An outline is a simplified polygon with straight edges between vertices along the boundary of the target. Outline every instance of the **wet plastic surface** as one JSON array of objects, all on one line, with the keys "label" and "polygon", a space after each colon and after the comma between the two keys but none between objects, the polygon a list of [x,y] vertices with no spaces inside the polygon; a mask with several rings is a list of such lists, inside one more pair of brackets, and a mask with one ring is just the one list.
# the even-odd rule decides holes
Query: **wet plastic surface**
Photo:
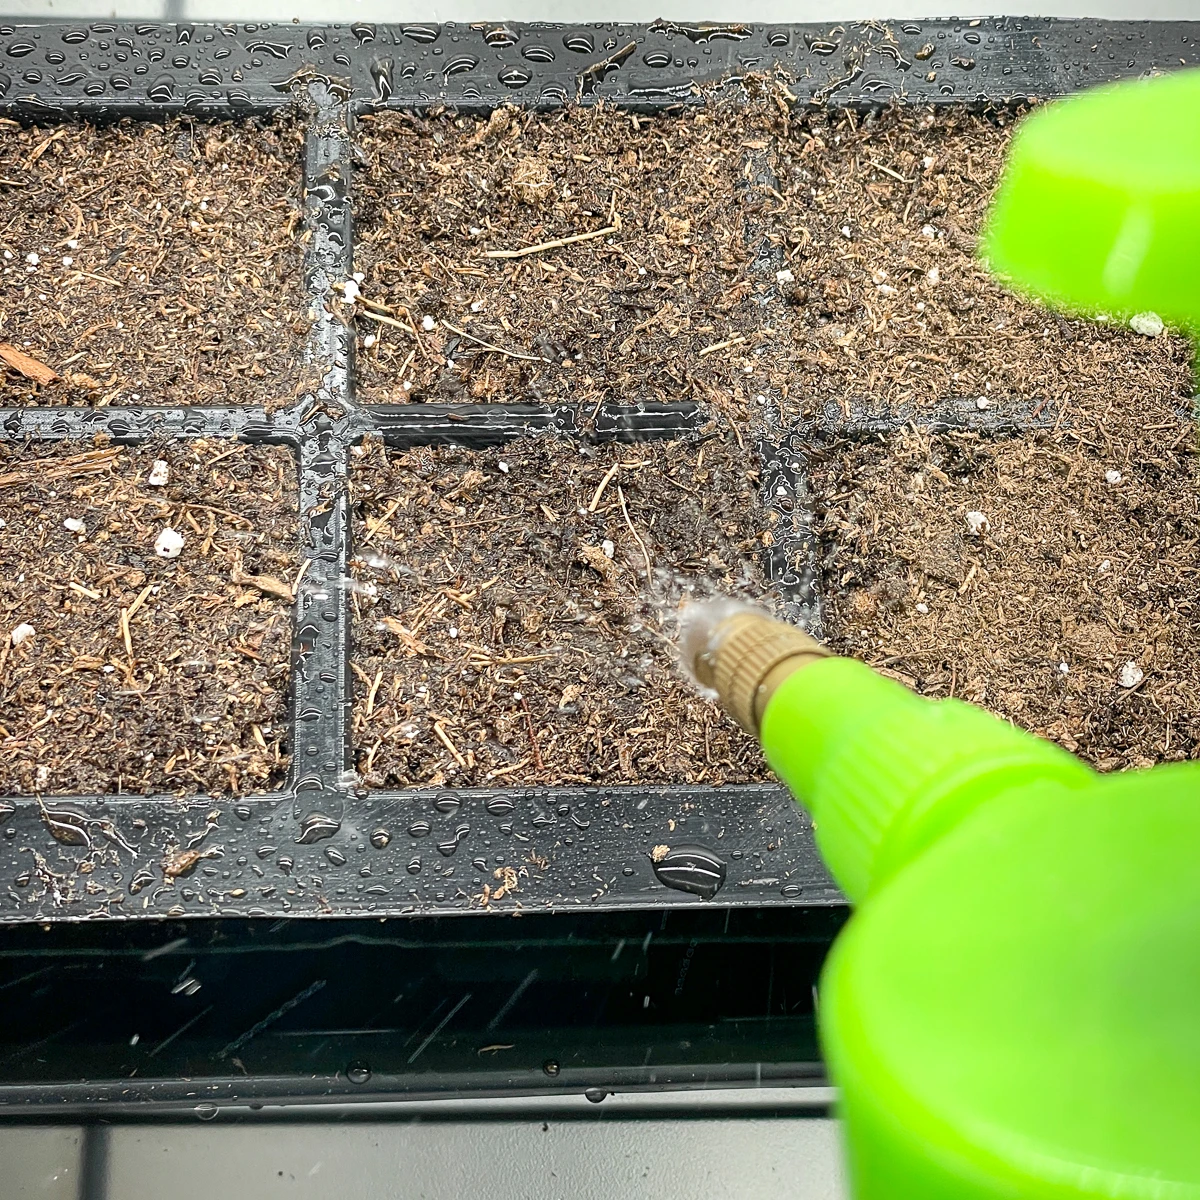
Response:
[{"label": "wet plastic surface", "polygon": [[[232,119],[296,104],[305,127],[305,280],[314,318],[305,353],[323,379],[317,391],[274,417],[255,409],[23,409],[0,411],[0,436],[13,440],[214,436],[289,445],[299,460],[304,571],[296,605],[292,686],[293,770],[285,791],[237,800],[174,796],[10,797],[3,801],[0,921],[187,915],[410,915],[475,909],[484,878],[508,866],[519,872],[519,890],[488,911],[842,904],[816,855],[807,818],[778,786],[366,792],[353,771],[349,734],[351,633],[344,586],[352,550],[345,484],[348,449],[371,432],[400,448],[424,444],[495,445],[527,433],[579,438],[584,421],[570,406],[359,406],[354,399],[353,337],[333,310],[334,287],[353,272],[351,130],[357,110],[443,103],[482,110],[501,102],[553,105],[572,99],[661,108],[694,95],[694,86],[781,64],[795,76],[797,101],[874,106],[894,99],[956,103],[1055,94],[1083,82],[1200,60],[1192,25],[994,20],[837,29],[725,26],[556,27],[353,26],[346,28],[113,24],[0,27],[0,109],[28,120],[187,112]],[[938,413],[831,413],[763,439],[764,499],[782,517],[765,565],[792,619],[820,633],[820,601],[804,484],[806,448],[828,437],[874,436],[910,423],[1007,435],[1025,422],[949,398]],[[703,420],[695,406],[613,403],[600,411],[588,437],[626,441],[680,436]],[[178,848],[200,851],[190,871],[168,879],[161,859]],[[664,843],[673,853],[657,870],[649,851]]]},{"label": "wet plastic surface", "polygon": [[578,26],[538,23],[289,25],[128,22],[0,24],[0,108],[53,118],[69,112],[151,116],[172,111],[232,116],[286,106],[296,85],[317,79],[357,106],[411,107],[440,103],[487,110],[502,102],[553,107],[575,99],[659,108],[694,97],[694,86],[780,65],[796,80],[792,90],[800,101],[873,106],[899,97],[910,103],[993,102],[1064,94],[1082,86],[1200,62],[1195,23],[990,17],[975,20],[866,22],[820,26],[655,22],[648,25],[609,24]]},{"label": "wet plastic surface", "polygon": [[214,1118],[224,1106],[427,1099],[464,1095],[534,1095],[729,1086],[806,1086],[825,1082],[815,1040],[813,989],[826,949],[846,916],[842,908],[740,910],[711,906],[693,911],[530,915],[518,920],[178,921],[12,928],[0,953],[0,1117],[71,1121],[99,1107],[131,1116]]}]

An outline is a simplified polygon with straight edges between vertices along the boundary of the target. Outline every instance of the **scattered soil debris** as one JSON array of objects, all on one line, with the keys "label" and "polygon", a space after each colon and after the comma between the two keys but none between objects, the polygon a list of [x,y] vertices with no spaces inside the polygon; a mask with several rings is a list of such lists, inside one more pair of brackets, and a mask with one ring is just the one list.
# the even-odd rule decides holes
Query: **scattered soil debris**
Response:
[{"label": "scattered soil debris", "polygon": [[[360,772],[370,786],[667,782],[719,783],[767,778],[758,747],[681,679],[664,635],[683,596],[721,591],[760,599],[764,590],[759,560],[763,527],[758,459],[729,433],[715,428],[691,440],[596,446],[554,437],[531,437],[496,450],[427,449],[398,453],[370,445],[355,462],[351,484],[356,517],[357,568],[354,731]],[[654,584],[645,587],[648,556]]]},{"label": "scattered soil debris", "polygon": [[[814,469],[814,483],[823,497],[818,528],[826,550],[827,619],[837,651],[857,655],[929,696],[957,695],[1055,740],[1105,771],[1200,756],[1200,472],[1196,469],[1194,425],[1163,396],[1102,392],[1059,433],[990,442],[971,435],[928,436],[909,432],[872,445],[839,448]],[[988,513],[988,530],[972,537],[963,519],[974,508]],[[1122,478],[1114,485],[1105,476],[1115,467]]]},{"label": "scattered soil debris", "polygon": [[215,847],[206,850],[194,849],[185,850],[177,845],[166,853],[161,862],[164,877],[169,880],[190,874],[200,862],[207,859],[218,858],[223,855],[223,848]]},{"label": "scattered soil debris", "polygon": [[599,108],[547,114],[501,109],[488,118],[387,113],[364,119],[360,141],[369,164],[357,177],[356,261],[363,278],[358,314],[360,395],[374,401],[593,401],[600,396],[672,401],[754,393],[759,363],[776,336],[764,304],[776,280],[749,248],[765,202],[777,203],[761,186],[769,128],[783,120],[756,103],[757,121],[726,105],[665,117],[648,117]]},{"label": "scattered soil debris", "polygon": [[260,404],[273,409],[292,402],[302,388],[302,345],[307,326],[301,283],[300,128],[283,124],[206,124],[190,120],[26,128],[6,119],[0,122],[0,188],[6,215],[0,233],[0,349],[0,404]]},{"label": "scattered soil debris", "polygon": [[[213,439],[131,448],[103,445],[83,450],[78,443],[0,444],[0,793],[241,792],[277,785],[285,775],[285,708],[291,635],[291,608],[245,578],[263,569],[294,578],[298,565],[295,476],[290,454],[282,448],[235,445]],[[156,555],[154,543],[164,528],[176,529],[184,540],[178,558]],[[157,460],[169,463],[170,484],[151,488],[147,478]],[[23,625],[34,632],[16,638]]]}]

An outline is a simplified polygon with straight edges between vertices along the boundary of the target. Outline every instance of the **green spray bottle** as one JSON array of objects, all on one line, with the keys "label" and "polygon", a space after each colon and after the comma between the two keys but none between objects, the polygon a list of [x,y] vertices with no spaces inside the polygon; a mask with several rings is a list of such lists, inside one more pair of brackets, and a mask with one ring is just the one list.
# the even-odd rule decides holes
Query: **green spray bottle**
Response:
[{"label": "green spray bottle", "polygon": [[[831,952],[819,987],[821,1040],[840,1099],[852,1189],[858,1200],[1200,1200],[1200,763],[1102,777],[1065,752],[961,701],[929,701],[752,609],[699,605],[685,625],[683,656],[744,728],[760,737],[771,767],[811,812],[819,849],[856,911]],[[1087,94],[1035,114],[1017,135],[985,244],[991,263],[1023,286],[1075,311],[1128,313],[1151,309],[1188,328],[1200,323],[1200,72]]]}]

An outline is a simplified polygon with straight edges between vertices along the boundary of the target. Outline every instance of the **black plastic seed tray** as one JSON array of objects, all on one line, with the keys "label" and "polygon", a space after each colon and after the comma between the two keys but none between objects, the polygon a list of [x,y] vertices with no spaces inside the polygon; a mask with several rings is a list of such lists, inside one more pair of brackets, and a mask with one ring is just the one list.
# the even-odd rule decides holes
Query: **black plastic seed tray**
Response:
[{"label": "black plastic seed tray", "polygon": [[[304,573],[295,608],[290,782],[284,790],[231,802],[203,796],[12,796],[2,800],[0,922],[203,915],[416,915],[469,910],[478,865],[532,852],[549,865],[522,884],[521,909],[537,911],[843,904],[817,857],[806,818],[779,786],[365,791],[354,773],[350,744],[350,621],[343,582],[352,552],[346,488],[347,452],[370,433],[397,447],[444,444],[481,447],[528,434],[583,437],[584,419],[570,406],[369,406],[356,403],[352,334],[331,312],[332,288],[353,273],[351,138],[356,114],[376,109],[608,103],[657,110],[694,100],[700,85],[726,84],[720,95],[737,104],[739,76],[779,68],[799,104],[871,107],[892,103],[1001,104],[1064,93],[1082,85],[1200,62],[1196,23],[1077,22],[1006,18],[948,22],[865,23],[835,27],[655,23],[643,26],[471,25],[332,25],[0,24],[0,111],[26,121],[190,114],[237,120],[293,106],[306,131],[303,204],[308,237],[303,279],[316,317],[304,355],[320,369],[320,387],[274,416],[255,409],[34,408],[0,411],[0,437],[18,442],[108,436],[121,443],[202,436],[284,444],[297,455]],[[805,447],[827,436],[870,436],[900,428],[915,417],[864,408],[859,416],[835,413],[764,439],[765,500],[782,518],[765,567],[793,619],[820,633],[820,605],[804,483]],[[703,418],[692,405],[643,405],[616,397],[596,414],[586,437],[623,440],[682,437]],[[98,840],[116,848],[85,889],[54,887],[25,873],[33,851],[68,877]],[[189,845],[206,830],[215,857],[169,887],[156,872],[165,845]],[[919,417],[930,426],[1011,432],[1014,422],[948,397],[942,412]],[[407,833],[417,814],[433,828],[425,841]],[[647,850],[665,841],[673,853],[656,867]],[[114,827],[135,854],[103,838]]]},{"label": "black plastic seed tray", "polygon": [[[293,613],[291,777],[283,790],[233,801],[203,796],[0,796],[0,1115],[72,1119],[91,1113],[219,1115],[270,1104],[587,1090],[594,1100],[615,1089],[821,1082],[812,987],[846,907],[817,857],[808,820],[779,786],[364,791],[352,767],[350,622],[343,581],[352,552],[346,485],[349,451],[370,434],[399,449],[424,445],[495,446],[524,435],[628,441],[685,437],[703,421],[698,408],[615,397],[595,414],[564,406],[369,406],[356,402],[352,333],[331,313],[333,288],[353,273],[351,146],[355,117],[370,110],[609,103],[648,112],[696,102],[701,85],[736,105],[741,75],[780,68],[797,103],[874,109],[891,103],[1009,105],[1099,82],[1200,64],[1200,23],[1001,20],[861,23],[845,26],[453,24],[349,25],[0,24],[0,112],[26,122],[182,115],[238,121],[292,107],[304,126],[305,287],[316,317],[303,352],[321,384],[291,408],[28,408],[0,411],[0,438],[35,448],[40,440],[222,438],[287,445],[298,461],[303,581]],[[879,437],[911,424],[1005,436],[1056,420],[1056,413],[983,409],[974,398],[948,398],[933,412],[884,411],[864,400],[763,437],[764,500],[780,518],[765,566],[792,620],[821,632],[818,557],[809,525],[805,461],[830,440]],[[481,868],[530,855],[546,865],[521,881],[520,906],[472,904]],[[160,864],[165,847],[201,844],[215,856],[167,887]],[[757,266],[774,272],[765,239],[747,222]],[[647,851],[661,843],[673,849],[656,867]]]}]

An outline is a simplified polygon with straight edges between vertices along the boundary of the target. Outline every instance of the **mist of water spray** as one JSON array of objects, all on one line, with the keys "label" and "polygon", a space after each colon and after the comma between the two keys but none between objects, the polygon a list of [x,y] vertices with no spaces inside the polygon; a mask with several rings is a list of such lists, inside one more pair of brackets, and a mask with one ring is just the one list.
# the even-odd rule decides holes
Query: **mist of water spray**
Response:
[{"label": "mist of water spray", "polygon": [[[733,585],[733,590],[743,592],[747,599],[731,595],[728,584],[722,586],[710,579],[659,567],[647,582],[638,598],[638,609],[645,619],[644,631],[668,646],[680,674],[707,700],[716,699],[714,692],[700,683],[695,674],[696,656],[715,650],[716,643],[711,640],[726,619],[735,612],[747,610],[764,611],[766,598],[761,596],[761,585],[747,574]],[[760,602],[751,604],[750,598]]]},{"label": "mist of water spray", "polygon": [[710,662],[719,648],[730,618],[741,612],[752,612],[770,615],[758,606],[726,597],[689,602],[678,613],[677,656],[680,670],[705,699],[717,700],[717,692],[701,683],[697,673],[697,663]]}]

